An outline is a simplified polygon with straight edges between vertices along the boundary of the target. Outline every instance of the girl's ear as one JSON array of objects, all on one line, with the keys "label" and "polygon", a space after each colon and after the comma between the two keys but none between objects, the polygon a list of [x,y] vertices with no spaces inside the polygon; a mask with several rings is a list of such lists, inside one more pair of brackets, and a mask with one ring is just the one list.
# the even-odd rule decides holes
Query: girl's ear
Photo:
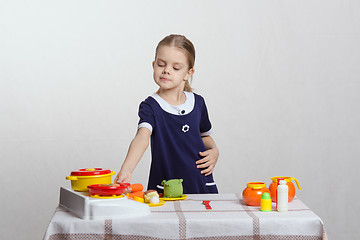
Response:
[{"label": "girl's ear", "polygon": [[155,61],[153,61],[152,64],[153,69],[154,69]]},{"label": "girl's ear", "polygon": [[190,79],[194,73],[194,69],[192,68],[190,69],[189,69],[187,74],[184,80],[185,80],[185,81]]}]

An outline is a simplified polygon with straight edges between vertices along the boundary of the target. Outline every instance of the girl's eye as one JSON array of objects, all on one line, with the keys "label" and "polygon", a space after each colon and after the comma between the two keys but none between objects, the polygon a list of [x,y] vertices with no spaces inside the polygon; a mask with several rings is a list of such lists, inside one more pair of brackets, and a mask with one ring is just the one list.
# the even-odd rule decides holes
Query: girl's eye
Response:
[{"label": "girl's eye", "polygon": [[176,67],[172,68],[177,71],[181,69],[178,68],[174,68]]},{"label": "girl's eye", "polygon": [[158,64],[159,67],[164,67],[166,65],[162,64]]}]

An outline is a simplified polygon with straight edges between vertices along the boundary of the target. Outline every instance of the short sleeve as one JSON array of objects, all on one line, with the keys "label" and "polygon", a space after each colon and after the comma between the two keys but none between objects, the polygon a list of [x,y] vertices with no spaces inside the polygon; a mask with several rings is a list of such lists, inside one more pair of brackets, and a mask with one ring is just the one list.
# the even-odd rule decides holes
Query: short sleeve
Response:
[{"label": "short sleeve", "polygon": [[212,127],[211,123],[209,119],[207,108],[205,102],[203,98],[201,98],[202,102],[201,111],[200,131],[200,133],[202,137],[210,135],[212,131]]},{"label": "short sleeve", "polygon": [[138,128],[145,127],[147,128],[152,132],[154,124],[154,116],[153,111],[150,105],[144,101],[140,103],[138,115],[140,119],[139,118]]}]

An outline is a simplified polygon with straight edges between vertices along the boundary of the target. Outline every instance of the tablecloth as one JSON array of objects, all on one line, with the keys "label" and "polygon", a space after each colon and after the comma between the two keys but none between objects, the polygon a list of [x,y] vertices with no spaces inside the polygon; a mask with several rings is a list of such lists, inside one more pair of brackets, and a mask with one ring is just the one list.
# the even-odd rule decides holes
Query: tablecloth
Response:
[{"label": "tablecloth", "polygon": [[[56,210],[50,222],[44,237],[45,240],[96,239],[102,240],[133,239],[157,240],[164,239],[192,239],[200,240],[211,239],[228,240],[239,239],[243,240],[254,239],[265,239],[284,240],[291,239],[316,240],[327,239],[322,220],[299,199],[295,198],[289,205],[289,212],[281,213],[276,211],[268,212],[261,212],[258,207],[251,207],[246,205],[241,198],[241,194],[235,193],[231,194],[189,194],[186,200],[166,202],[163,206],[151,208],[151,214],[143,217],[123,218],[110,218],[102,220],[82,220],[59,206]],[[205,200],[210,201],[211,210],[207,210],[201,202]]]}]

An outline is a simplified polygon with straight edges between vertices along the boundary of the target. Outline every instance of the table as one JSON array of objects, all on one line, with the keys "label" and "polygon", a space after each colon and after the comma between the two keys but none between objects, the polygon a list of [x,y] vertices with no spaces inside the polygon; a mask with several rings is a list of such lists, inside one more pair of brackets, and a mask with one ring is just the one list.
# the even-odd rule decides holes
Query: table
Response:
[{"label": "table", "polygon": [[[265,239],[284,240],[291,239],[316,240],[327,239],[322,220],[303,203],[300,199],[296,198],[289,204],[289,211],[285,213],[280,213],[276,211],[268,212],[261,212],[258,207],[247,206],[243,201],[240,193],[230,194],[188,194],[187,200],[167,202],[162,207],[152,207],[150,215],[141,217],[104,219],[100,220],[82,220],[61,207],[57,208],[50,222],[44,237],[45,240],[91,239],[95,240],[140,239],[150,240],[171,239],[191,239],[202,240],[209,239],[213,240],[254,239]],[[208,211],[202,203],[203,200],[209,200],[212,209]]]}]

